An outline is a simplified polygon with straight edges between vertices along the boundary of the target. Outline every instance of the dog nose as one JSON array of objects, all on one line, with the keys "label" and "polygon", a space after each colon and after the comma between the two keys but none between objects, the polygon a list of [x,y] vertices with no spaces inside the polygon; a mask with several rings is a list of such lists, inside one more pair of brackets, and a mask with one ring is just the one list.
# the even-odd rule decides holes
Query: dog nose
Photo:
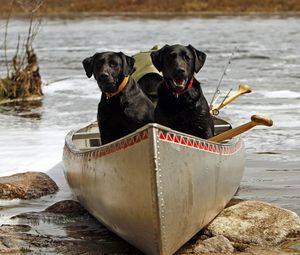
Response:
[{"label": "dog nose", "polygon": [[177,71],[178,74],[183,74],[185,71],[185,69],[183,68],[178,68]]},{"label": "dog nose", "polygon": [[110,75],[106,72],[104,72],[100,74],[100,78],[105,79],[107,79],[109,76]]}]

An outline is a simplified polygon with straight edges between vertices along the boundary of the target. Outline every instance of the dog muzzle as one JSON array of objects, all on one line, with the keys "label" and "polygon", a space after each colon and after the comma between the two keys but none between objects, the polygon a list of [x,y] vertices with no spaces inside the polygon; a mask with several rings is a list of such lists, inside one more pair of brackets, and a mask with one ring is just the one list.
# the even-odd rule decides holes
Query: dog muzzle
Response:
[{"label": "dog muzzle", "polygon": [[[180,81],[172,80],[174,87],[173,85],[171,89],[167,81],[165,83],[167,87],[172,93],[176,98],[180,97],[178,96],[190,90],[192,86],[193,82],[193,77],[187,85],[188,80],[182,80]],[[175,92],[173,88],[176,88],[176,90]]]}]

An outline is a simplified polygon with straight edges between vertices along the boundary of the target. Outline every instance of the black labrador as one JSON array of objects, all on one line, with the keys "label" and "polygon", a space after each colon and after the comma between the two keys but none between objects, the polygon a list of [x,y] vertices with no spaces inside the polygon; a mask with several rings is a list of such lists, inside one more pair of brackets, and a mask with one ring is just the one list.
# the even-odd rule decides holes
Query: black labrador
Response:
[{"label": "black labrador", "polygon": [[83,66],[89,79],[93,75],[102,93],[101,99],[98,105],[98,110],[97,117],[99,128],[101,135],[101,141],[103,145],[120,138],[132,132],[146,124],[154,121],[154,104],[145,95],[134,80],[129,76],[133,71],[134,63],[134,59],[120,52],[104,52],[94,54],[94,55],[83,60]]},{"label": "black labrador", "polygon": [[158,100],[155,112],[155,122],[166,126],[178,131],[190,134],[201,138],[208,139],[214,135],[214,125],[213,118],[210,113],[210,109],[208,104],[201,89],[200,82],[195,79],[194,74],[200,71],[206,59],[206,54],[196,49],[190,45],[186,46],[180,45],[165,45],[164,47],[157,51],[151,53],[152,61],[156,68],[163,73],[164,81],[159,85],[158,92]]}]

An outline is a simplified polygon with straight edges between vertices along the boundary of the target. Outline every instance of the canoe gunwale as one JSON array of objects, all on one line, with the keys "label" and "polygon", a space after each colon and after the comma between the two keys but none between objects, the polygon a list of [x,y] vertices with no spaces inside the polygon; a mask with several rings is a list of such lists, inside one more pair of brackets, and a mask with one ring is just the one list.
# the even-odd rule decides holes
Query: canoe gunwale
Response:
[{"label": "canoe gunwale", "polygon": [[[155,123],[150,123],[132,133],[117,140],[111,142],[104,145],[92,147],[86,150],[81,149],[77,148],[73,142],[73,137],[75,133],[79,132],[83,128],[74,129],[69,132],[66,136],[65,141],[65,146],[73,153],[78,154],[87,153],[107,148],[113,145],[121,142],[129,138],[146,130],[154,129],[159,130],[164,132],[162,133],[172,133],[175,137],[175,135],[179,135],[180,137],[184,137],[190,140],[201,142],[208,145],[212,145],[215,147],[231,147],[237,144],[241,141],[241,136],[237,136],[225,142],[215,142],[207,140],[174,130],[159,124]],[[164,137],[157,137],[163,140],[168,138]],[[95,121],[89,125],[90,126],[95,125]],[[169,141],[172,142],[174,141]]]}]

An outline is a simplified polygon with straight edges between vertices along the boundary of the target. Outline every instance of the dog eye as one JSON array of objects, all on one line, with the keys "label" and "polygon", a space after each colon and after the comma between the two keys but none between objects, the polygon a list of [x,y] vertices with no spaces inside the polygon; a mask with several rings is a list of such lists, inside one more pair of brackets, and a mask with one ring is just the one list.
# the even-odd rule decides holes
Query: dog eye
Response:
[{"label": "dog eye", "polygon": [[170,56],[173,60],[174,59],[177,57],[177,54],[175,53],[171,53]]},{"label": "dog eye", "polygon": [[97,68],[100,68],[104,63],[104,59],[98,59],[95,65],[96,65]]},{"label": "dog eye", "polygon": [[113,61],[109,62],[109,65],[112,67],[116,67],[117,65],[117,63]]},{"label": "dog eye", "polygon": [[190,58],[188,55],[184,54],[183,57],[187,62],[188,60],[189,62]]}]

